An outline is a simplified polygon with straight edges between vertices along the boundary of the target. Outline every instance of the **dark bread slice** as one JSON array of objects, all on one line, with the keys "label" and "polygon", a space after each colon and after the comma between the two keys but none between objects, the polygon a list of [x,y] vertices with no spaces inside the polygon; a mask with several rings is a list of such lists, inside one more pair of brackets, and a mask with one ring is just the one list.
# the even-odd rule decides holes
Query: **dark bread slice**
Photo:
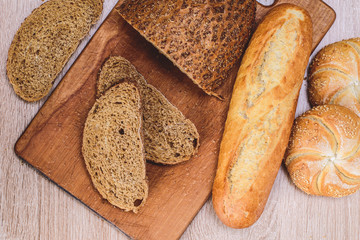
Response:
[{"label": "dark bread slice", "polygon": [[146,178],[145,157],[142,135],[142,124],[141,101],[140,93],[134,83],[128,82],[123,82],[107,90],[94,104],[87,117],[83,133],[83,138],[82,153],[93,183],[100,194],[112,204],[126,211],[130,211],[137,212],[140,207],[144,205],[148,194],[148,186]]},{"label": "dark bread slice", "polygon": [[117,9],[123,18],[130,24],[142,35],[165,55],[183,72],[207,93],[211,95],[219,95],[214,92],[228,77],[232,68],[243,53],[250,36],[255,19],[256,4],[256,0],[234,0],[216,1],[198,0],[194,1],[186,0],[125,0]]},{"label": "dark bread slice", "polygon": [[53,84],[55,79],[77,47],[80,42],[86,35],[89,31],[91,26],[98,20],[102,10],[103,0],[49,0],[34,10],[23,22],[15,35],[8,52],[7,69],[7,74],[16,94],[26,101],[35,101],[39,100],[48,94]]},{"label": "dark bread slice", "polygon": [[154,87],[146,82],[144,78],[129,61],[119,56],[112,56],[104,64],[100,73],[97,84],[97,97],[101,96],[105,91],[115,84],[125,79],[129,81],[133,81],[138,84],[142,100],[144,125],[143,125],[146,159],[157,163],[166,164],[175,164],[189,160],[199,147],[199,135],[194,124],[190,120],[186,119],[182,113],[174,106]]}]

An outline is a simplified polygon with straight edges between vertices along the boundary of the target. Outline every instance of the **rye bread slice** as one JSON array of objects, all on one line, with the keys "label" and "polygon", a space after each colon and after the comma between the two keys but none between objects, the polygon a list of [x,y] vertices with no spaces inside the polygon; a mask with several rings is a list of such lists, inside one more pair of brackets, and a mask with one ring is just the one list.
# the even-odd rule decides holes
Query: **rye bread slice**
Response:
[{"label": "rye bread slice", "polygon": [[83,139],[82,152],[86,165],[88,171],[94,185],[101,195],[112,204],[126,211],[130,211],[137,212],[140,207],[144,205],[148,194],[148,186],[146,178],[145,157],[142,135],[141,95],[135,84],[130,82],[123,82],[112,87],[107,91],[97,100],[88,114],[83,133]]},{"label": "rye bread slice", "polygon": [[49,0],[34,10],[24,21],[16,33],[9,49],[7,63],[7,74],[16,94],[25,100],[30,102],[39,100],[48,94],[52,87],[55,79],[77,47],[80,42],[88,33],[92,25],[98,20],[102,10],[103,0]]},{"label": "rye bread slice", "polygon": [[125,0],[117,9],[121,16],[143,36],[165,55],[183,72],[208,94],[217,96],[215,90],[227,80],[232,69],[243,53],[250,36],[255,20],[256,0],[231,0],[217,1],[199,0],[193,1],[185,0]]},{"label": "rye bread slice", "polygon": [[143,76],[139,73],[131,63],[122,57],[118,56],[112,56],[104,63],[98,78],[97,87],[97,97],[101,96],[103,92],[124,79],[130,81],[136,82],[139,87],[142,101],[143,115],[143,127],[146,159],[156,163],[167,164],[175,164],[189,160],[199,147],[199,135],[195,126],[190,120],[185,118],[183,114],[174,106],[154,87],[147,83]]}]

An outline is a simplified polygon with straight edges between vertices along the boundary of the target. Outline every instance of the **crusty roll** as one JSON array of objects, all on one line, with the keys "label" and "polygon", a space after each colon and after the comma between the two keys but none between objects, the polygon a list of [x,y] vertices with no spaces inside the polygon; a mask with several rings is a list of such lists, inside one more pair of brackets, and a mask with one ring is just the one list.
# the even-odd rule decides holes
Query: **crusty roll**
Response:
[{"label": "crusty roll", "polygon": [[313,60],[309,69],[308,91],[310,103],[314,106],[326,104],[338,104],[349,108],[355,112],[360,117],[360,84],[359,80],[360,72],[360,38],[354,38],[352,39],[346,40],[334,43],[327,46],[320,50]]},{"label": "crusty roll", "polygon": [[294,124],[285,158],[285,163],[289,172],[291,179],[300,189],[309,194],[333,197],[340,197],[348,195],[358,190],[360,186],[360,119],[357,115],[347,108],[336,105],[324,105],[315,107],[296,119]]},{"label": "crusty roll", "polygon": [[299,92],[312,47],[312,23],[309,14],[302,8],[289,4],[282,4],[270,11],[257,28],[244,55],[237,77],[233,92],[220,149],[217,171],[213,187],[213,206],[219,218],[227,225],[234,228],[243,228],[251,225],[261,216],[287,146],[295,112]]}]

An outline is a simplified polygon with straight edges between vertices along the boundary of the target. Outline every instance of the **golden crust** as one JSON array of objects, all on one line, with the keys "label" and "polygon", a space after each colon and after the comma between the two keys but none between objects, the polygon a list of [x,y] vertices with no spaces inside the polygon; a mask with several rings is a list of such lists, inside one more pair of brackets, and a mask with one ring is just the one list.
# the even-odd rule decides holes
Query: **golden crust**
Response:
[{"label": "golden crust", "polygon": [[340,197],[348,195],[358,190],[360,186],[360,118],[349,109],[338,105],[323,105],[315,107],[296,119],[293,128],[285,158],[285,163],[289,172],[291,179],[300,189],[309,194],[333,197]]},{"label": "golden crust", "polygon": [[233,92],[220,149],[217,172],[213,187],[213,206],[219,218],[227,225],[234,228],[244,228],[253,224],[260,216],[264,208],[281,163],[287,145],[294,116],[299,92],[311,50],[312,42],[312,25],[310,17],[304,9],[288,4],[283,4],[270,11],[256,30],[244,55],[237,77]]},{"label": "golden crust", "polygon": [[360,117],[360,84],[359,80],[360,68],[360,38],[354,38],[334,43],[327,46],[320,50],[311,63],[309,70],[309,80],[308,90],[310,103],[314,106],[326,104],[338,104],[349,108],[355,112]]},{"label": "golden crust", "polygon": [[233,66],[241,56],[247,43],[251,33],[255,18],[256,4],[256,0],[215,1],[197,0],[199,1],[181,0],[163,0],[159,1],[149,0],[127,0],[117,9],[123,18],[173,62],[182,71],[207,93],[213,95],[217,95],[214,91],[227,79]]}]

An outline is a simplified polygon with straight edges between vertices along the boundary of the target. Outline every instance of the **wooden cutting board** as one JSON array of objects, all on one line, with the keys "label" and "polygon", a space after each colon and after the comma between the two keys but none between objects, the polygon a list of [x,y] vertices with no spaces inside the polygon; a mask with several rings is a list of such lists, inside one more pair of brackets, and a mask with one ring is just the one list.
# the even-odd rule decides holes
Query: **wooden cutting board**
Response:
[{"label": "wooden cutting board", "polygon": [[[226,84],[221,89],[221,93],[227,100],[222,101],[206,95],[170,62],[134,30],[113,10],[109,15],[50,97],[38,113],[15,145],[15,153],[55,183],[107,220],[135,239],[178,239],[210,195],[217,162],[217,156],[233,84],[239,64],[234,69]],[[164,166],[147,163],[147,174],[149,181],[149,195],[147,203],[138,214],[126,213],[103,200],[92,184],[81,155],[82,130],[88,112],[95,100],[95,83],[99,69],[104,60],[111,55],[120,55],[128,59],[149,82],[157,88],[195,124],[199,132],[201,146],[196,156],[186,163],[175,166]],[[310,12],[314,26],[314,49],[335,20],[335,12],[320,0],[278,0],[274,5],[289,1],[302,6]],[[257,21],[271,8],[258,4]]]}]

